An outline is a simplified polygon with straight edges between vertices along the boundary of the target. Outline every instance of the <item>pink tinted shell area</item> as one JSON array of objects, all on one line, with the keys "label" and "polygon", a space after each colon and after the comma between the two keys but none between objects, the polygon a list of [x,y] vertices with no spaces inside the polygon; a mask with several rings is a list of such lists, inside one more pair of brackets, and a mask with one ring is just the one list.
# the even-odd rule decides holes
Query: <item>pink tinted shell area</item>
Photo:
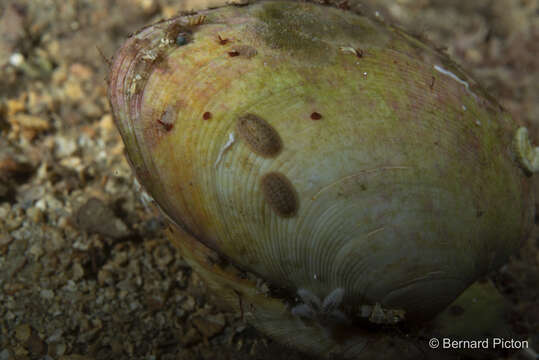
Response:
[{"label": "pink tinted shell area", "polygon": [[[142,124],[141,109],[143,98],[143,91],[144,84],[148,77],[153,62],[143,59],[145,49],[151,47],[152,39],[161,38],[164,30],[175,21],[179,21],[179,17],[149,26],[130,36],[115,54],[109,74],[108,83],[108,97],[115,123],[125,144],[126,154],[130,164],[139,181],[147,190],[150,183],[150,174],[154,171],[152,162],[147,153],[141,150],[146,147],[147,137],[140,136],[144,131],[144,124]],[[154,130],[157,139],[161,134]],[[167,129],[162,125],[160,129]]]},{"label": "pink tinted shell area", "polygon": [[170,20],[164,21],[144,28],[129,38],[115,54],[109,75],[109,89],[108,96],[115,120],[125,142],[129,142],[128,136],[134,132],[135,123],[139,118],[144,83],[150,75],[149,73],[156,60],[160,60],[163,55],[158,53],[159,59],[152,61],[144,58],[148,51],[155,47],[155,39],[160,39],[164,36],[166,29],[170,27],[181,20],[181,18],[175,18]]}]

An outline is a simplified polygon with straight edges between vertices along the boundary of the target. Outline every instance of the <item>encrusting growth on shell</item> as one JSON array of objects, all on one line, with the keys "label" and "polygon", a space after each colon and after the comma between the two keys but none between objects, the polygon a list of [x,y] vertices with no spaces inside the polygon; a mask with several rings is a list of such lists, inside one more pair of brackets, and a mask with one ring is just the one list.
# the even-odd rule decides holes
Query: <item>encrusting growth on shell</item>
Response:
[{"label": "encrusting growth on shell", "polygon": [[530,173],[533,173],[539,171],[539,147],[533,147],[530,141],[528,131],[526,127],[521,127],[515,132],[514,142],[514,146],[518,162],[524,169]]},{"label": "encrusting growth on shell", "polygon": [[371,323],[378,324],[395,324],[404,320],[405,318],[405,311],[401,309],[387,309],[383,308],[381,304],[377,302],[374,306],[370,305],[364,305],[360,306],[359,311],[359,316],[364,318],[368,318]]},{"label": "encrusting growth on shell", "polygon": [[265,199],[269,206],[280,216],[285,218],[294,216],[298,209],[298,200],[296,191],[288,178],[283,174],[276,172],[273,172],[266,174],[262,177],[261,182],[262,191]]},{"label": "encrusting growth on shell", "polygon": [[311,320],[319,320],[322,324],[327,323],[340,323],[345,324],[350,322],[345,313],[340,310],[345,293],[344,288],[336,288],[325,297],[322,301],[310,291],[304,288],[300,288],[297,292],[298,296],[301,298],[302,302],[291,309],[291,313],[295,316]]},{"label": "encrusting growth on shell", "polygon": [[168,131],[172,130],[176,116],[177,116],[177,112],[174,106],[170,105],[165,109],[165,110],[162,115],[157,121],[161,124],[166,131]]},{"label": "encrusting growth on shell", "polygon": [[236,128],[239,136],[248,146],[252,151],[261,156],[266,157],[274,157],[278,155],[282,148],[282,141],[277,131],[265,120],[261,117],[254,114],[247,114],[238,118]]}]

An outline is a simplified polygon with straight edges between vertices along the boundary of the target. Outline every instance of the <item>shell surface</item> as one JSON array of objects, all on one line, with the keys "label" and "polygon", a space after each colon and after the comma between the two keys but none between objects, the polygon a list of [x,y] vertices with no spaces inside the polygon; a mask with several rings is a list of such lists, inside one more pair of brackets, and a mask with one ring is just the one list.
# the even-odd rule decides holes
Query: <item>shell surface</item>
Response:
[{"label": "shell surface", "polygon": [[[406,319],[426,319],[438,313],[480,276],[504,263],[528,234],[533,212],[529,178],[518,164],[513,138],[518,128],[505,111],[447,57],[400,30],[346,11],[307,3],[264,2],[242,7],[226,7],[160,22],[132,35],[116,55],[110,77],[109,99],[136,176],[171,221],[179,228],[241,269],[253,273],[292,296],[296,295],[312,306],[295,308],[300,315],[317,308],[335,311],[335,321],[350,321],[359,306],[379,304],[384,308],[404,311]],[[332,309],[333,300],[338,299],[339,309]]]}]

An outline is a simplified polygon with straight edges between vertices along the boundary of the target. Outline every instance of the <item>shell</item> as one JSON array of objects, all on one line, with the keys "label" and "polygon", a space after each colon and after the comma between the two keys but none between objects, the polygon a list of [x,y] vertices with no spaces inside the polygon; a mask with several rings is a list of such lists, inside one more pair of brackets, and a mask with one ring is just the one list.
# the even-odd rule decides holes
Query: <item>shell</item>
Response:
[{"label": "shell", "polygon": [[[524,171],[535,150],[516,133],[520,126],[468,75],[441,53],[399,29],[344,10],[307,3],[265,2],[239,7],[225,7],[170,19],[147,27],[130,37],[116,54],[109,78],[109,100],[136,177],[174,225],[172,239],[229,303],[237,302],[237,292],[249,301],[258,317],[258,326],[282,339],[293,336],[303,349],[353,355],[363,352],[366,335],[356,328],[357,322],[420,322],[434,317],[479,277],[503,264],[529,233],[533,214],[530,173]],[[316,323],[323,329],[355,328],[352,341],[337,342],[335,332],[322,331],[310,341],[306,325]],[[246,273],[270,285],[265,297],[256,292],[256,280],[245,280]],[[206,260],[213,255],[225,259],[235,269],[230,271]],[[284,319],[290,323],[289,331],[277,330]],[[377,308],[380,316],[371,316]]]}]

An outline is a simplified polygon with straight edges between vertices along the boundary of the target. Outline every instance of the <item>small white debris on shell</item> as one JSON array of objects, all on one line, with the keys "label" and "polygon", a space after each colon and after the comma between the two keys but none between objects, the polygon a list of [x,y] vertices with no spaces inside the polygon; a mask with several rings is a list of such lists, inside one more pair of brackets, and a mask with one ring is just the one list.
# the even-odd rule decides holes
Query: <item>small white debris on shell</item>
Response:
[{"label": "small white debris on shell", "polygon": [[232,146],[235,141],[235,137],[234,132],[232,132],[229,134],[229,138],[228,140],[225,144],[223,148],[221,150],[214,165],[216,168],[217,166],[221,160],[225,152]]},{"label": "small white debris on shell", "polygon": [[142,53],[143,54],[141,58],[141,59],[145,60],[154,61],[156,58],[157,60],[157,54],[156,54],[151,50],[143,50]]},{"label": "small white debris on shell", "polygon": [[259,294],[264,294],[264,296],[268,297],[270,292],[268,284],[261,279],[259,278],[257,278],[256,285],[256,293]]},{"label": "small white debris on shell", "polygon": [[359,309],[359,316],[364,318],[368,318],[371,323],[378,324],[395,324],[405,319],[405,311],[401,309],[384,309],[380,303],[375,303],[374,307],[373,305],[361,305]]},{"label": "small white debris on shell", "polygon": [[136,191],[139,195],[139,198],[144,207],[147,212],[151,212],[151,207],[155,202],[155,201],[145,190],[138,181],[136,177],[135,177],[133,181],[134,187]]},{"label": "small white debris on shell", "polygon": [[450,71],[445,69],[438,65],[434,65],[434,69],[439,72],[451,78],[459,83],[464,86],[466,91],[471,95],[473,96],[476,101],[478,101],[479,100],[477,96],[474,92],[471,91],[469,83],[461,79],[456,75]]},{"label": "small white debris on shell", "polygon": [[141,80],[142,80],[142,76],[140,74],[136,74],[133,78],[133,79],[129,88],[127,96],[128,95],[132,95],[136,92],[137,86],[137,82]]},{"label": "small white debris on shell", "polygon": [[358,52],[358,50],[351,46],[341,46],[340,49],[342,52],[346,52],[351,53],[357,56],[359,55]]},{"label": "small white debris on shell", "polygon": [[161,48],[167,47],[173,44],[175,42],[171,39],[165,38],[161,38],[158,46]]}]

